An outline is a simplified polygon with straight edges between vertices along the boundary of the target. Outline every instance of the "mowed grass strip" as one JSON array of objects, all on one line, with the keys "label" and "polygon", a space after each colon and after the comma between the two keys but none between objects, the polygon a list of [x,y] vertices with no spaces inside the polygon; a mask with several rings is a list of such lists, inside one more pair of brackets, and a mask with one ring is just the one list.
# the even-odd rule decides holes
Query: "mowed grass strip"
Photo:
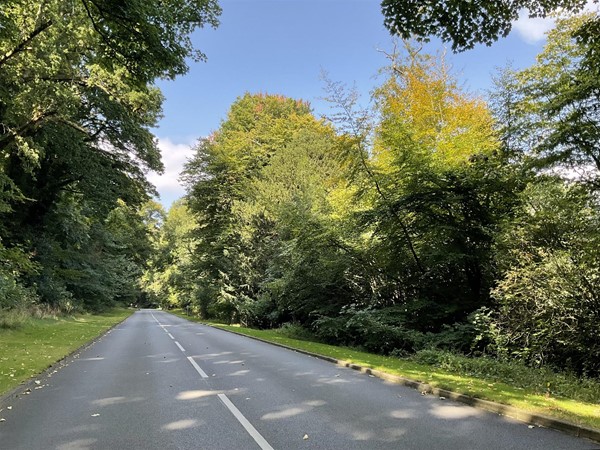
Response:
[{"label": "mowed grass strip", "polygon": [[[286,337],[276,330],[259,330],[211,322],[209,323],[214,326],[243,335],[255,337],[297,349],[333,358],[421,382],[440,388],[482,399],[516,407],[523,410],[558,418],[582,426],[600,429],[600,397],[596,403],[579,401],[567,398],[558,398],[526,388],[515,387],[510,384],[493,379],[445,370],[433,365],[418,363],[409,359],[377,355],[353,349]],[[178,310],[174,313],[185,318],[203,323],[210,322],[187,316]]]},{"label": "mowed grass strip", "polygon": [[127,318],[134,311],[121,308],[102,313],[79,315],[71,317],[36,319],[29,319],[18,329],[0,329],[0,396],[29,378],[38,374],[73,351],[102,334],[112,326]]}]

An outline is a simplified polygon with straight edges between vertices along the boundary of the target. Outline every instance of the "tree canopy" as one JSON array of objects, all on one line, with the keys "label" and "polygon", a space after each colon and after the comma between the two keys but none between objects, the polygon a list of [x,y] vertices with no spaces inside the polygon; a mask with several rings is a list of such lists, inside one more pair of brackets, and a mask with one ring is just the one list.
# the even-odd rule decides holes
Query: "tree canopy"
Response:
[{"label": "tree canopy", "polygon": [[437,36],[446,42],[451,42],[453,50],[463,50],[468,49],[479,43],[490,45],[500,37],[506,37],[511,30],[513,22],[519,18],[519,14],[525,9],[530,17],[545,17],[557,11],[566,10],[576,13],[581,11],[586,4],[586,0],[528,0],[506,1],[485,0],[481,1],[447,0],[440,1],[434,0],[419,1],[409,0],[383,0],[381,4],[385,25],[391,33],[407,39],[415,36],[425,40],[432,35]]},{"label": "tree canopy", "polygon": [[[124,257],[123,264],[146,264],[126,243],[127,239],[143,242],[147,237],[133,230],[145,220],[134,212],[155,192],[144,176],[148,170],[162,171],[162,165],[156,140],[151,131],[161,116],[162,94],[153,84],[156,77],[171,78],[187,72],[187,58],[201,59],[205,56],[191,45],[190,34],[198,27],[217,25],[220,9],[214,0],[137,1],[87,0],[8,0],[0,13],[0,184],[0,252],[3,256],[4,276],[17,278],[26,285],[36,285],[43,301],[54,304],[61,298],[102,298],[100,304],[120,295],[118,289],[96,287],[98,296],[81,289],[85,279],[109,278],[128,271],[122,264],[107,265],[109,257]],[[112,224],[118,215],[122,224],[128,223],[133,233],[124,241]],[[138,282],[133,276],[128,284]]]}]

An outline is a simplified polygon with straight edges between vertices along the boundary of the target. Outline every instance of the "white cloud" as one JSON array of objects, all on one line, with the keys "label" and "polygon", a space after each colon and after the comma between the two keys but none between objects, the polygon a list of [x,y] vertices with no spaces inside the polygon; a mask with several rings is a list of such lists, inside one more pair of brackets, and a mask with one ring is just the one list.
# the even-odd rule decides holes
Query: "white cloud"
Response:
[{"label": "white cloud", "polygon": [[161,152],[162,158],[165,168],[164,174],[161,175],[154,172],[148,173],[148,180],[155,185],[160,195],[161,202],[166,208],[170,207],[171,203],[185,194],[185,190],[179,181],[179,177],[185,163],[193,154],[192,147],[193,144],[177,144],[173,142],[168,138],[159,138],[158,145]]},{"label": "white cloud", "polygon": [[513,28],[526,43],[531,44],[535,44],[545,39],[545,34],[555,26],[555,21],[551,18],[529,18],[526,11],[522,11],[519,18],[513,25]]},{"label": "white cloud", "polygon": [[[529,18],[526,10],[522,10],[517,21],[513,23],[513,28],[527,44],[535,44],[545,40],[547,32],[554,28],[555,24],[555,20],[552,18]],[[599,6],[592,0],[588,0],[583,10],[587,12],[598,12]]]}]

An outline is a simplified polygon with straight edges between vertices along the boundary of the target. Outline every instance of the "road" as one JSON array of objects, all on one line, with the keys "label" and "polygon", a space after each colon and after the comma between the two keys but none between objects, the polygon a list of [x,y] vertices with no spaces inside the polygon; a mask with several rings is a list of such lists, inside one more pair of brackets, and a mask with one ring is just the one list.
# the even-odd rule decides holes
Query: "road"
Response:
[{"label": "road", "polygon": [[0,449],[128,449],[345,449],[370,449],[519,449],[599,449],[596,444],[551,430],[535,427],[433,396],[424,396],[412,389],[387,383],[379,379],[308,356],[185,320],[161,311],[143,310],[134,314],[51,376],[44,375],[28,395],[21,395],[0,413],[7,421],[0,423]]}]

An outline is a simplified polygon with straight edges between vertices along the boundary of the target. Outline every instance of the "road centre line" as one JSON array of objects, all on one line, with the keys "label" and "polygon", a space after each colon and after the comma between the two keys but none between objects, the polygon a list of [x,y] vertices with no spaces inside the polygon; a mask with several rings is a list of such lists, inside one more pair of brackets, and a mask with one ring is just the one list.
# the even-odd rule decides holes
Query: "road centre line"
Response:
[{"label": "road centre line", "polygon": [[175,343],[182,352],[185,352],[185,350],[181,345],[179,342],[175,341]]},{"label": "road centre line", "polygon": [[255,441],[259,445],[262,450],[275,450],[270,445],[264,438],[245,417],[229,399],[225,394],[218,394],[218,397],[231,412],[234,416],[246,430]]},{"label": "road centre line", "polygon": [[[259,446],[263,450],[274,450],[273,448],[266,440],[236,407],[225,394],[217,394],[219,398],[222,402],[230,411],[238,421]],[[188,356],[187,359],[202,378],[208,378],[208,376],[193,359],[192,357]],[[174,338],[156,318],[151,312],[154,319],[163,329],[168,334],[170,338],[174,340]],[[176,340],[175,343],[183,353],[185,350]]]},{"label": "road centre line", "polygon": [[187,357],[187,358],[192,365],[202,378],[208,378],[208,376],[199,366],[193,359],[192,357]]}]

